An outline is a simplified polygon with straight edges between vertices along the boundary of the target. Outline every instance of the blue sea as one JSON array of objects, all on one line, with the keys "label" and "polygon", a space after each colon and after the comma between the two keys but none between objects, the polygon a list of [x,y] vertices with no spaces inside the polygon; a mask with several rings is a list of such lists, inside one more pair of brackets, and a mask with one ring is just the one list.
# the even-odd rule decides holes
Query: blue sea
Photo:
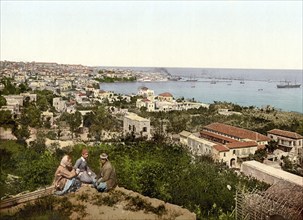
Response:
[{"label": "blue sea", "polygon": [[[210,104],[216,101],[223,101],[230,102],[244,106],[253,106],[260,107],[268,105],[284,111],[291,111],[303,113],[303,89],[302,85],[303,81],[303,75],[302,70],[267,70],[223,69],[195,68],[133,68],[127,67],[127,69],[131,69],[145,71],[159,71],[166,72],[174,76],[182,76],[181,81],[144,82],[120,83],[100,83],[100,89],[111,91],[122,94],[136,94],[140,86],[145,86],[155,91],[155,95],[165,92],[170,92],[175,98],[179,98],[183,97]],[[301,88],[278,89],[276,85],[285,80],[290,81],[293,83],[301,84]],[[196,82],[188,82],[187,79],[196,79]],[[211,81],[217,81],[213,85]],[[241,80],[244,84],[240,84]]]}]

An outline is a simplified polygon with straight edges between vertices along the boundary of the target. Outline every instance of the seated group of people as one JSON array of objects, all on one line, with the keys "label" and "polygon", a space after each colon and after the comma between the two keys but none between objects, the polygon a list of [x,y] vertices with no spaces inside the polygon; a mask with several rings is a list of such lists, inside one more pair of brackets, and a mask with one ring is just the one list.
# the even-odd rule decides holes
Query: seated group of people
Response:
[{"label": "seated group of people", "polygon": [[82,155],[76,162],[74,166],[72,166],[72,158],[68,155],[64,155],[55,173],[54,183],[55,189],[55,194],[60,195],[70,192],[75,191],[80,187],[82,183],[88,184],[92,184],[99,192],[103,192],[108,191],[116,187],[117,183],[116,174],[115,170],[108,159],[108,155],[105,153],[100,154],[100,171],[97,176],[89,167],[87,163],[87,159],[89,154],[87,149],[82,149]]}]

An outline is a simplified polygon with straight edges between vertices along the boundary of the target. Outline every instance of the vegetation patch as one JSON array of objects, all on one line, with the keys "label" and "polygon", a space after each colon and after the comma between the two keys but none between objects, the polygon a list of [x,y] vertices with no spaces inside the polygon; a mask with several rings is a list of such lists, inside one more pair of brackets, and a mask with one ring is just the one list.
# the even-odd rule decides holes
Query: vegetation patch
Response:
[{"label": "vegetation patch", "polygon": [[125,207],[124,209],[126,210],[137,211],[143,210],[146,212],[150,212],[158,215],[161,216],[166,213],[166,210],[164,205],[163,204],[156,207],[152,206],[151,203],[150,203],[138,196],[134,197],[128,197],[126,198],[128,202]]}]

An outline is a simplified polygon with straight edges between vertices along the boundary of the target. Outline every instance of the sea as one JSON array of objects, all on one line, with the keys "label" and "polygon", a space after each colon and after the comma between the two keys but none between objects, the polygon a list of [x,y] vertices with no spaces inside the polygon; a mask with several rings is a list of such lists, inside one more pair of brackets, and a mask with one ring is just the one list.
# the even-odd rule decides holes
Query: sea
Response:
[{"label": "sea", "polygon": [[[155,95],[165,92],[171,93],[175,99],[183,97],[186,99],[193,99],[196,101],[209,104],[216,102],[214,101],[231,102],[243,106],[253,106],[261,108],[269,105],[278,110],[303,113],[303,70],[297,70],[251,69],[227,69],[205,68],[164,68],[142,67],[110,67],[121,69],[131,69],[137,71],[142,71],[147,74],[151,72],[162,72],[168,74],[173,77],[180,77],[180,81],[158,81],[136,82],[110,83],[100,83],[100,89],[117,93],[130,95],[137,94],[139,88],[144,86],[155,91]],[[282,84],[284,80],[297,84],[301,84],[300,88],[277,88],[277,84]],[[100,67],[104,69],[109,67]]]}]

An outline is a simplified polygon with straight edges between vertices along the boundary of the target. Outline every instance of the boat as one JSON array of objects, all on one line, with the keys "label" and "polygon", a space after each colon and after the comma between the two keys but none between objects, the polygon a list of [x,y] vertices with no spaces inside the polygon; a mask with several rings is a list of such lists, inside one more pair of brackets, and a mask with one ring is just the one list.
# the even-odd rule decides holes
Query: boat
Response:
[{"label": "boat", "polygon": [[189,82],[197,82],[199,80],[195,79],[189,79],[185,81]]},{"label": "boat", "polygon": [[209,83],[212,84],[216,84],[216,82],[217,81],[213,80]]},{"label": "boat", "polygon": [[169,77],[168,80],[171,81],[178,81],[182,79],[181,77]]},{"label": "boat", "polygon": [[191,77],[185,81],[190,82],[196,82],[199,81],[192,76],[189,76]]},{"label": "boat", "polygon": [[244,81],[240,81],[240,84],[245,84],[245,82]]},{"label": "boat", "polygon": [[286,81],[282,83],[277,85],[277,88],[300,88],[301,84],[293,83],[295,84],[290,83],[290,81]]}]

